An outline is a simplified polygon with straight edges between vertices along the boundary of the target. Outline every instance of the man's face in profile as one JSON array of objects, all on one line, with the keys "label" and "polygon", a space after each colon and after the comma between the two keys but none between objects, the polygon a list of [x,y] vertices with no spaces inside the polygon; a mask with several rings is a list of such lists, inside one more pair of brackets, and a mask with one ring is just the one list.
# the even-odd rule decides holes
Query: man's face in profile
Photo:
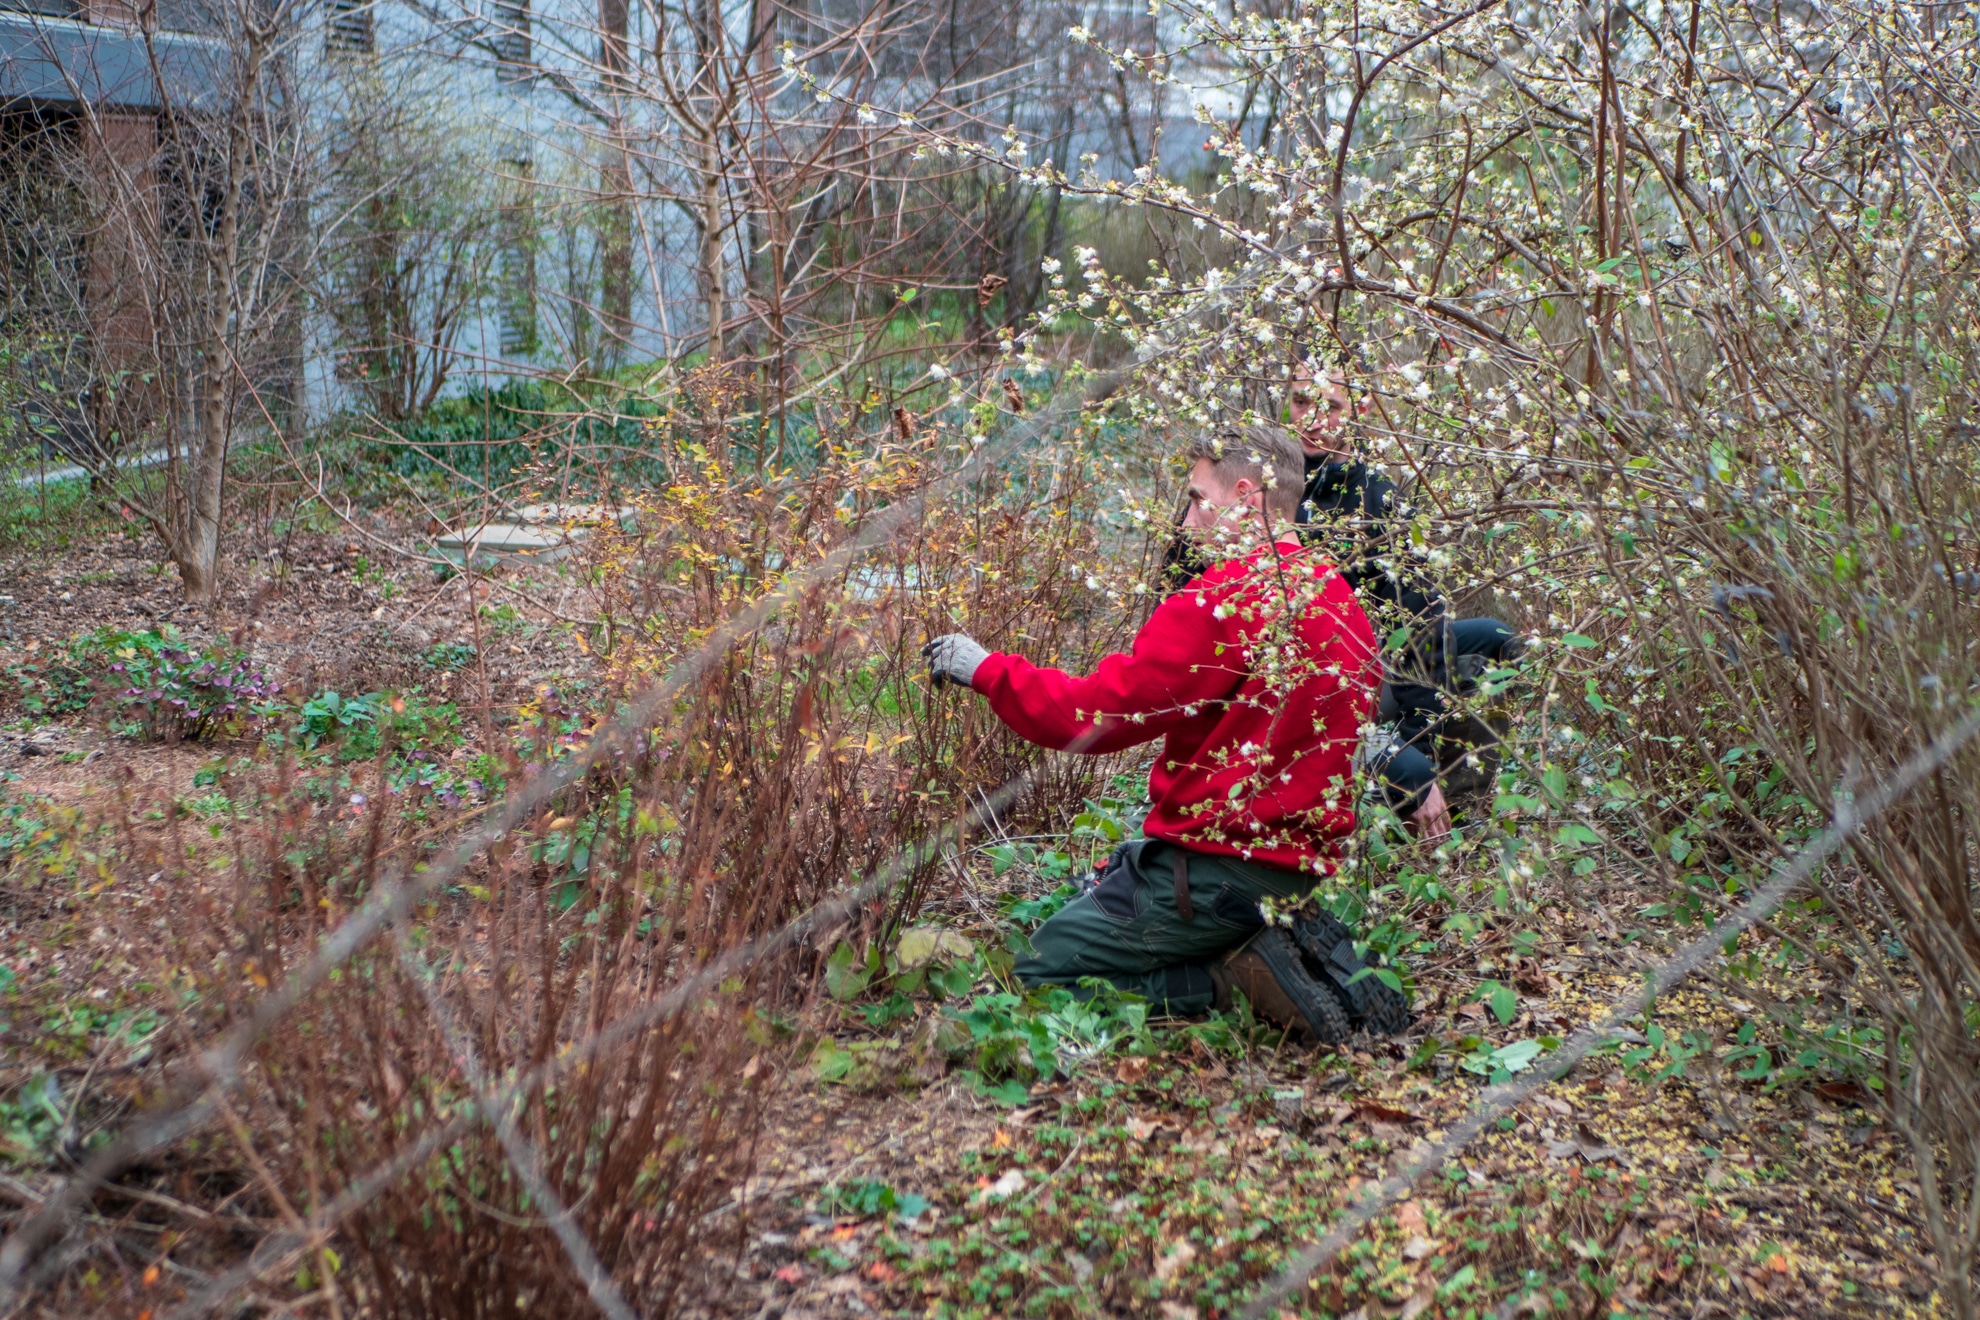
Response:
[{"label": "man's face in profile", "polygon": [[1198,459],[1192,467],[1183,527],[1201,540],[1221,532],[1233,534],[1243,531],[1248,518],[1255,519],[1262,504],[1258,487],[1248,478],[1240,478],[1233,483],[1227,483],[1209,459]]},{"label": "man's face in profile", "polygon": [[1343,460],[1348,457],[1347,425],[1351,411],[1351,403],[1344,383],[1329,374],[1317,376],[1308,368],[1302,368],[1293,376],[1289,401],[1290,422],[1307,455]]}]

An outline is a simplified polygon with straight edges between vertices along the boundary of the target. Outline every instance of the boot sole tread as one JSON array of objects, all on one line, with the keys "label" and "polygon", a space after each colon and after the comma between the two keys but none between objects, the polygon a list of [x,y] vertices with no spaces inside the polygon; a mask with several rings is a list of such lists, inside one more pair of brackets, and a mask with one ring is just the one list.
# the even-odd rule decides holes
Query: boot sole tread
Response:
[{"label": "boot sole tread", "polygon": [[1407,998],[1372,974],[1355,979],[1355,974],[1368,965],[1354,954],[1352,932],[1330,913],[1323,912],[1316,916],[1299,918],[1293,929],[1294,941],[1310,963],[1308,972],[1339,999],[1352,1025],[1378,1035],[1395,1035],[1407,1030],[1411,1018]]}]

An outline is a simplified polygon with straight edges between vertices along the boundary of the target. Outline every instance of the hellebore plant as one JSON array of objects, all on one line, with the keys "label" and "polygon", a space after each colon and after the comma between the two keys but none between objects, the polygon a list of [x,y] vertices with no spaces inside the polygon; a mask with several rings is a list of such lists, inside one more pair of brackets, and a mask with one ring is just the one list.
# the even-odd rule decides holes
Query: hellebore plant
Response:
[{"label": "hellebore plant", "polygon": [[212,737],[231,724],[257,719],[280,686],[256,669],[245,651],[214,646],[201,651],[187,650],[156,633],[130,634],[115,647],[109,670],[121,684],[115,695],[116,705],[133,717],[128,726],[149,741],[198,740]]}]

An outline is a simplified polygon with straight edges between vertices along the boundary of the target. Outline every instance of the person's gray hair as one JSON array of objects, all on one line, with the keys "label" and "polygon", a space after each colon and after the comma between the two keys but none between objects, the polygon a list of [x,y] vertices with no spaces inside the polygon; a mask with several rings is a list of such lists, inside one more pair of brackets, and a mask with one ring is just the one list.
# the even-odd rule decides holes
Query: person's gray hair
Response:
[{"label": "person's gray hair", "polygon": [[1192,467],[1198,460],[1207,460],[1223,484],[1234,485],[1239,479],[1248,479],[1265,491],[1265,511],[1277,519],[1292,521],[1302,497],[1305,481],[1305,457],[1300,443],[1288,432],[1276,426],[1258,424],[1222,427],[1194,439],[1185,454]]}]

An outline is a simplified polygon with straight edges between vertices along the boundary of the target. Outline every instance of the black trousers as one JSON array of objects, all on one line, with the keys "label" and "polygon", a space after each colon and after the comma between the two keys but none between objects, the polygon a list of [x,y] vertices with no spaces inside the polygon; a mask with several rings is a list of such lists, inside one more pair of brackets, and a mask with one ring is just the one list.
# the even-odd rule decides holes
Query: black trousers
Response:
[{"label": "black trousers", "polygon": [[1517,658],[1522,648],[1519,637],[1504,623],[1491,617],[1443,621],[1441,645],[1430,649],[1428,656],[1408,655],[1386,685],[1377,719],[1394,725],[1394,738],[1370,760],[1370,769],[1381,779],[1384,793],[1391,807],[1406,815],[1416,810],[1436,780],[1435,737],[1449,710],[1449,696],[1469,694],[1486,671]]}]

